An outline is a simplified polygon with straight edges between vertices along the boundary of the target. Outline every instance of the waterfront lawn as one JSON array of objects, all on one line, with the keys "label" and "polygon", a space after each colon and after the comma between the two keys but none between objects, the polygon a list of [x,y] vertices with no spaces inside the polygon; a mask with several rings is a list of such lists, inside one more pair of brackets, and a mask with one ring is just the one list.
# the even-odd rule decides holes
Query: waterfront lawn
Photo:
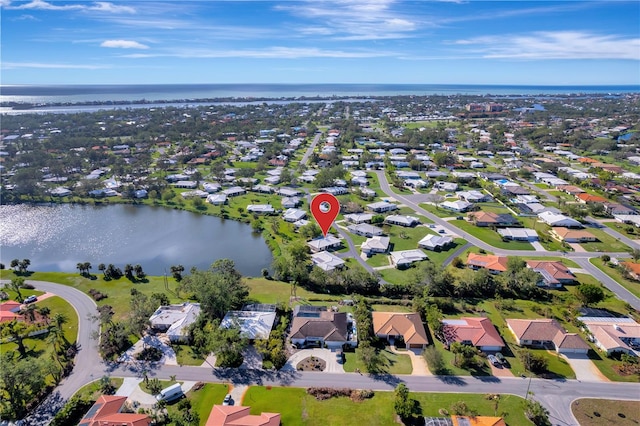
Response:
[{"label": "waterfront lawn", "polygon": [[[373,398],[356,403],[345,397],[332,398],[324,401],[318,401],[303,389],[295,388],[251,386],[245,396],[243,403],[251,407],[251,414],[257,415],[263,412],[277,412],[281,414],[281,421],[283,425],[299,424],[307,426],[320,426],[344,423],[345,419],[351,418],[358,419],[358,423],[375,426],[392,426],[397,424],[394,408],[394,393],[387,391],[375,391]],[[476,411],[479,415],[492,416],[507,412],[506,422],[510,425],[521,425],[529,423],[524,416],[522,398],[512,395],[501,395],[497,413],[494,409],[493,402],[486,399],[484,394],[429,393],[411,392],[410,396],[418,400],[424,416],[442,417],[439,411],[443,409],[450,410],[452,405],[459,401],[464,401],[470,409]],[[300,401],[292,405],[291,401]]]},{"label": "waterfront lawn", "polygon": [[[246,282],[250,290],[249,298],[260,303],[274,304],[283,303],[288,304],[291,296],[291,284],[279,281],[264,279],[266,278],[247,278]],[[314,293],[298,286],[296,290],[297,297],[303,301],[307,299],[319,299],[328,301],[337,301],[342,300],[341,295],[330,295]]]},{"label": "waterfront lawn", "polygon": [[571,405],[572,412],[579,424],[583,426],[599,426],[605,424],[610,424],[618,426],[630,426],[638,424],[638,416],[640,412],[640,402],[636,401],[597,399],[586,398],[582,399],[574,400]]},{"label": "waterfront lawn", "polygon": [[606,274],[613,278],[617,282],[637,297],[640,298],[640,283],[630,280],[624,277],[624,276],[616,266],[610,266],[603,261],[599,258],[593,258],[588,260]]},{"label": "waterfront lawn", "polygon": [[534,250],[533,246],[528,242],[512,241],[503,241],[501,236],[490,228],[478,227],[464,220],[456,220],[449,222],[453,225],[491,245],[498,248],[512,250]]}]

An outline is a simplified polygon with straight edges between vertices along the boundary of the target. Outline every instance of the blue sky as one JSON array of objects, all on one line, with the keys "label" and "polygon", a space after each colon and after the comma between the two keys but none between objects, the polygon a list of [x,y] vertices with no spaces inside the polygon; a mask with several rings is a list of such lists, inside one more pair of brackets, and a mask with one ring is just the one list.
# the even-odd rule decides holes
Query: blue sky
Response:
[{"label": "blue sky", "polygon": [[640,84],[640,1],[616,1],[408,1],[380,0],[300,1],[182,1],[118,1],[0,0],[1,38],[1,84],[126,84],[159,83],[372,83],[582,85],[595,84]]}]

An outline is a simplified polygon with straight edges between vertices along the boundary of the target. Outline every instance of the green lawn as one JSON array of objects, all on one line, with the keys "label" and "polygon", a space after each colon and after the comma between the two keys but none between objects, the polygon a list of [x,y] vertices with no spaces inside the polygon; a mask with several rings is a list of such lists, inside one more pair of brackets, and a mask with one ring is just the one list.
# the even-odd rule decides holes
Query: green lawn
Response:
[{"label": "green lawn", "polygon": [[454,217],[461,215],[461,213],[454,212],[440,207],[437,207],[431,204],[430,204],[423,203],[419,205],[425,210],[441,218]]},{"label": "green lawn", "polygon": [[385,253],[379,253],[367,258],[366,263],[372,266],[373,267],[379,267],[386,266],[390,265],[389,255]]},{"label": "green lawn", "polygon": [[410,272],[415,270],[415,268],[419,265],[415,264],[413,266],[405,270],[399,270],[395,268],[386,269],[377,271],[382,277],[382,278],[388,282],[396,284],[404,284],[408,283],[411,276]]},{"label": "green lawn", "polygon": [[515,250],[534,250],[533,246],[528,242],[512,241],[503,241],[501,236],[490,228],[478,227],[464,220],[456,220],[448,222],[451,224],[495,247],[504,249]]},{"label": "green lawn", "polygon": [[[357,419],[357,424],[376,426],[392,426],[397,425],[393,406],[394,402],[393,392],[376,391],[373,398],[360,402],[353,402],[345,397],[333,398],[323,401],[319,401],[307,394],[304,389],[294,388],[251,386],[242,404],[251,406],[251,414],[259,414],[263,412],[277,412],[281,414],[281,425],[289,425],[320,426],[345,424],[345,419]],[[496,414],[492,401],[487,400],[483,394],[430,393],[411,392],[411,396],[419,401],[424,416],[442,417],[439,413],[440,409],[450,410],[452,405],[458,401],[464,401],[470,409],[477,411],[478,415],[492,416],[507,413],[505,421],[510,425],[522,425],[529,424],[523,413],[523,398],[511,395],[502,395]]]},{"label": "green lawn", "polygon": [[196,355],[193,351],[191,346],[187,345],[177,344],[172,345],[172,346],[176,354],[176,358],[179,365],[195,366],[199,366],[203,364],[205,360],[201,357]]},{"label": "green lawn", "polygon": [[609,358],[593,344],[589,343],[592,348],[588,353],[589,357],[603,375],[612,381],[616,381],[637,383],[639,379],[637,375],[621,375],[613,368],[622,364],[621,361]]},{"label": "green lawn", "polygon": [[628,246],[615,238],[609,235],[600,229],[589,228],[588,231],[598,238],[598,242],[581,243],[580,245],[587,251],[594,252],[626,252],[631,250]]},{"label": "green lawn", "polygon": [[[412,370],[412,364],[409,355],[397,354],[390,351],[387,346],[379,351],[386,359],[386,372],[390,374],[411,374]],[[357,347],[354,351],[345,351],[345,360],[343,367],[346,372],[354,372],[358,368],[363,372],[367,372],[365,365],[361,363],[357,355],[359,350]]]},{"label": "green lawn", "polygon": [[[74,394],[82,399],[95,400],[103,394],[100,391],[100,380],[96,380],[84,386]],[[124,378],[109,378],[112,384],[116,390],[123,384]]]},{"label": "green lawn", "polygon": [[[70,304],[58,296],[55,296],[36,303],[37,307],[49,307],[50,311],[50,319],[57,313],[61,313],[67,318],[67,322],[63,325],[65,338],[69,343],[73,343],[77,340],[78,326],[78,317],[76,312]],[[27,349],[28,355],[39,357],[50,358],[53,351],[53,346],[47,342],[48,333],[30,338],[24,339],[24,344]],[[12,351],[17,351],[17,344],[12,342],[0,343],[0,353]],[[23,293],[27,294],[27,290]]]},{"label": "green lawn", "polygon": [[418,242],[428,234],[434,234],[429,228],[423,226],[407,227],[393,225],[389,227],[389,234],[391,241],[392,247],[391,251],[409,250],[418,248]]},{"label": "green lawn", "polygon": [[[246,282],[250,290],[249,298],[257,302],[273,304],[282,303],[288,303],[291,296],[291,284],[273,280],[268,280],[264,278],[247,278]],[[314,293],[299,287],[296,290],[297,297],[303,300],[310,298],[328,300],[326,301],[341,300],[340,295],[330,295]]]},{"label": "green lawn", "polygon": [[226,384],[214,384],[208,383],[198,390],[188,392],[187,396],[190,400],[192,405],[192,409],[196,411],[199,414],[201,426],[205,424],[210,414],[212,408],[214,404],[222,404],[223,399],[229,392],[229,386]]},{"label": "green lawn", "polygon": [[624,277],[622,273],[614,266],[609,266],[604,263],[601,258],[593,258],[589,260],[589,261],[620,284],[630,292],[636,296],[640,298],[640,283],[630,280]]}]

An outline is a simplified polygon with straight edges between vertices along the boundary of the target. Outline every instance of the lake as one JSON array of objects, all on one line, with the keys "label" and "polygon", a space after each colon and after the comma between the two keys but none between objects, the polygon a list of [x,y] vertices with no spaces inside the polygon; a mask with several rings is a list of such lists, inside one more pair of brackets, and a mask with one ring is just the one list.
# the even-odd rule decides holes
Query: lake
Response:
[{"label": "lake", "polygon": [[92,262],[92,273],[98,273],[98,264],[112,264],[123,269],[125,264],[140,264],[148,275],[162,275],[173,265],[182,264],[187,273],[193,265],[204,270],[217,259],[228,258],[234,260],[237,269],[245,276],[260,276],[262,268],[269,268],[273,259],[270,251],[261,236],[253,233],[250,226],[240,222],[160,207],[123,205],[95,206],[60,204],[62,205],[32,205],[0,205],[0,260],[8,269],[11,259],[31,259],[31,270],[75,272],[77,262]]}]

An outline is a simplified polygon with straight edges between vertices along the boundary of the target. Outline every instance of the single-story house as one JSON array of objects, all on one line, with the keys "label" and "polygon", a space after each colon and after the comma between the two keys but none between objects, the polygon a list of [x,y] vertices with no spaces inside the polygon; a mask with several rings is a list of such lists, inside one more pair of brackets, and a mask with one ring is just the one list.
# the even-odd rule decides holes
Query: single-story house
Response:
[{"label": "single-story house", "polygon": [[260,184],[252,187],[252,191],[260,193],[269,194],[273,193],[274,192],[274,188],[273,187],[269,185]]},{"label": "single-story house", "polygon": [[201,308],[199,303],[192,303],[187,302],[180,304],[161,306],[155,311],[149,319],[151,328],[157,331],[165,332],[169,338],[171,342],[180,342],[186,340],[188,328],[191,324],[195,322],[200,313]]},{"label": "single-story house", "polygon": [[304,219],[308,216],[307,215],[306,211],[299,209],[294,208],[290,208],[285,211],[283,215],[283,219],[288,222],[296,222],[299,220]]},{"label": "single-story house", "polygon": [[438,181],[434,183],[434,188],[435,188],[442,191],[451,192],[455,191],[459,188],[457,183],[441,181]]},{"label": "single-story house", "polygon": [[390,242],[390,238],[387,236],[374,236],[367,239],[361,246],[361,251],[367,255],[371,255],[377,253],[384,253],[388,251]]},{"label": "single-story house", "polygon": [[367,237],[378,236],[383,234],[383,230],[381,228],[365,223],[360,224],[356,224],[350,225],[346,228],[352,233],[358,235]]},{"label": "single-story house", "polygon": [[277,188],[276,192],[278,195],[286,197],[291,197],[298,196],[302,193],[300,191],[292,188],[287,187],[283,187],[278,189]]},{"label": "single-story house", "polygon": [[292,343],[300,346],[304,346],[310,343],[316,343],[322,346],[325,345],[331,349],[340,349],[347,345],[353,347],[357,346],[357,340],[349,330],[354,325],[349,320],[346,312],[332,312],[328,311],[323,307],[307,305],[298,305],[294,309],[292,322],[289,335]]},{"label": "single-story house", "polygon": [[468,191],[462,191],[455,193],[458,199],[472,203],[474,203],[490,201],[492,198],[490,195],[477,190],[472,190]]},{"label": "single-story house", "polygon": [[384,222],[387,224],[403,226],[408,227],[412,227],[420,223],[420,219],[417,217],[405,215],[390,215],[385,218]]},{"label": "single-story house", "polygon": [[474,346],[483,351],[501,351],[505,345],[496,328],[488,318],[478,318],[467,317],[458,319],[446,319],[442,320],[443,326],[443,331],[447,344],[457,342]]},{"label": "single-story house", "polygon": [[635,355],[640,348],[640,324],[636,323],[632,318],[624,317],[620,318],[608,317],[580,317],[577,319],[583,323],[591,335],[596,346],[608,354],[619,352]]},{"label": "single-story house", "polygon": [[208,202],[214,205],[222,205],[227,203],[227,196],[224,194],[211,194],[207,196],[207,202]]},{"label": "single-story house", "polygon": [[210,414],[204,426],[279,426],[281,423],[281,415],[277,413],[270,413],[264,412],[258,415],[250,415],[250,407],[246,406],[224,405],[214,405]]},{"label": "single-story house", "polygon": [[273,206],[269,204],[260,204],[252,205],[254,204],[249,204],[246,208],[248,212],[252,213],[261,214],[271,214],[275,213],[275,210]]},{"label": "single-story house", "polygon": [[325,251],[323,251],[316,253],[311,254],[311,260],[314,266],[316,266],[326,271],[330,271],[344,267],[345,263],[342,259],[336,256],[329,252]]},{"label": "single-story house", "polygon": [[439,206],[447,210],[458,212],[465,212],[474,205],[466,201],[458,200],[456,201],[445,201],[439,204]]},{"label": "single-story house", "polygon": [[382,202],[370,203],[369,205],[368,203],[366,207],[370,210],[377,213],[382,213],[392,211],[398,209],[398,207],[396,204],[390,203],[386,201],[380,201]]},{"label": "single-story house", "polygon": [[320,237],[312,240],[307,243],[313,253],[316,253],[322,251],[333,249],[340,247],[342,243],[340,239],[333,236],[328,233],[326,237]]},{"label": "single-story house", "polygon": [[538,218],[544,222],[553,227],[578,228],[582,228],[583,226],[580,222],[574,219],[568,217],[562,214],[549,211],[545,211],[538,214]]},{"label": "single-story house", "polygon": [[14,301],[9,300],[4,302],[0,303],[0,323],[7,322],[15,320],[20,320],[22,317],[19,313],[21,307],[21,303]]},{"label": "single-story house", "polygon": [[640,281],[640,264],[633,262],[626,261],[624,262],[620,262],[620,264],[628,273],[631,278],[637,281]]},{"label": "single-story house", "polygon": [[427,260],[428,256],[421,250],[417,249],[411,249],[413,250],[396,251],[390,252],[391,262],[396,268],[400,269],[408,267],[412,264],[421,261]]},{"label": "single-story house", "polygon": [[148,415],[144,414],[131,413],[123,412],[123,407],[128,398],[125,396],[105,395],[101,395],[85,415],[80,421],[78,426],[100,426],[104,425],[140,426],[148,426],[152,424],[152,420]]},{"label": "single-story house", "polygon": [[567,333],[555,319],[507,319],[506,321],[509,329],[514,336],[518,345],[521,346],[540,347],[551,346],[559,353],[575,353],[586,354],[590,347],[580,336],[575,333]]},{"label": "single-story house", "polygon": [[439,251],[445,248],[454,243],[453,237],[449,236],[438,235],[428,234],[418,242],[418,247],[434,251]]},{"label": "single-story house", "polygon": [[545,261],[529,260],[526,261],[527,267],[534,270],[542,275],[542,282],[538,285],[554,288],[561,288],[563,284],[570,284],[575,282],[576,278],[569,268],[559,261]]},{"label": "single-story house", "polygon": [[550,232],[550,235],[557,240],[569,243],[573,243],[594,242],[599,240],[593,234],[585,230],[578,230],[561,227],[553,227]]},{"label": "single-story house", "polygon": [[233,197],[243,195],[246,193],[246,190],[238,186],[234,186],[221,191],[221,193],[227,196],[228,197]]},{"label": "single-story house", "polygon": [[72,194],[72,191],[67,188],[63,187],[57,187],[49,191],[49,193],[52,196],[60,197],[64,197],[68,196]]},{"label": "single-story house", "polygon": [[639,213],[635,209],[618,203],[605,203],[604,208],[605,212],[613,216],[618,215],[636,215]]},{"label": "single-story house", "polygon": [[502,229],[498,229],[497,231],[504,239],[518,241],[538,241],[538,235],[536,231],[532,229],[526,228],[504,228]]},{"label": "single-story house", "polygon": [[581,203],[583,204],[594,203],[605,203],[608,201],[606,198],[599,196],[586,193],[580,193],[576,195],[575,196],[576,200]]},{"label": "single-story house", "polygon": [[204,190],[209,193],[213,193],[218,192],[221,188],[222,187],[218,184],[216,183],[206,182],[202,184]]},{"label": "single-story house", "polygon": [[402,338],[408,349],[424,349],[429,343],[427,335],[421,318],[418,313],[377,312],[372,312],[373,332],[377,337],[388,340],[390,344],[394,344],[395,340]]},{"label": "single-story house", "polygon": [[302,202],[302,200],[298,197],[283,197],[281,200],[282,207],[285,208],[295,208],[299,206]]},{"label": "single-story house", "polygon": [[507,269],[507,264],[508,258],[505,256],[488,255],[484,255],[473,253],[469,253],[467,260],[467,266],[475,270],[482,268],[487,269],[492,273],[496,273],[505,272]]},{"label": "single-story house", "polygon": [[353,214],[348,214],[343,217],[349,222],[356,224],[365,223],[370,223],[373,217],[373,214],[369,213],[355,213]]},{"label": "single-story house", "polygon": [[178,181],[173,184],[176,188],[193,189],[197,188],[198,185],[196,181],[186,180],[180,180],[182,181]]},{"label": "single-story house", "polygon": [[469,220],[473,222],[476,226],[481,227],[488,227],[492,226],[499,227],[506,227],[510,226],[519,225],[519,221],[508,213],[503,214],[499,214],[491,212],[481,211],[470,213],[468,215]]},{"label": "single-story house", "polygon": [[223,328],[230,328],[235,325],[239,326],[241,335],[249,340],[262,339],[268,339],[276,319],[276,309],[275,305],[249,305],[238,311],[228,311],[219,326]]}]

